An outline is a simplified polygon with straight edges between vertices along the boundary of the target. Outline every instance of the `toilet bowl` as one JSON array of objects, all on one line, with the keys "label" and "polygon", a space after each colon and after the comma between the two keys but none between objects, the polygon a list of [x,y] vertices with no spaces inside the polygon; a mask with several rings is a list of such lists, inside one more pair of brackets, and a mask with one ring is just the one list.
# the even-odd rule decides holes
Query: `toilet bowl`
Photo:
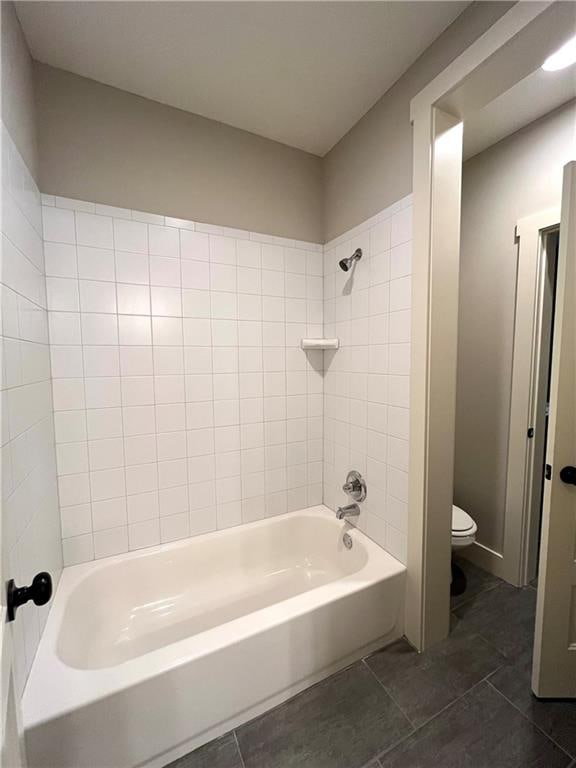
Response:
[{"label": "toilet bowl", "polygon": [[452,510],[452,540],[451,538],[452,549],[457,549],[469,546],[474,543],[476,537],[477,525],[469,514],[458,506],[453,505]]}]

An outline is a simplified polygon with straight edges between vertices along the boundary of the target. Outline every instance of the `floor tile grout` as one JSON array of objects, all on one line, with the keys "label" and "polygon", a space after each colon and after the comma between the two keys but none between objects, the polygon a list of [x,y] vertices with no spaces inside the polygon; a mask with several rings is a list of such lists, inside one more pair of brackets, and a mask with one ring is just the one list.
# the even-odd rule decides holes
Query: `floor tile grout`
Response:
[{"label": "floor tile grout", "polygon": [[476,636],[480,638],[484,642],[491,648],[501,656],[502,656],[505,662],[493,672],[484,679],[486,679],[500,669],[509,665],[515,660],[512,656],[507,655],[504,651],[500,650],[497,646],[484,636],[480,630],[475,631]]},{"label": "floor tile grout", "polygon": [[501,665],[480,680],[478,681],[432,716],[419,725],[414,727],[414,731],[410,734],[408,734],[391,747],[377,754],[377,759],[380,763],[380,758],[387,754],[401,743],[408,738],[417,734],[422,729],[449,709],[477,687],[485,683],[489,684],[493,687],[489,682],[489,677],[496,673],[506,665]]},{"label": "floor tile grout", "polygon": [[448,704],[446,705],[434,715],[429,718],[420,725],[414,729],[412,733],[405,736],[389,748],[377,754],[376,757],[380,763],[380,758],[384,756],[400,744],[406,739],[417,734],[424,727],[434,720],[459,701],[471,691],[485,681],[485,678],[483,678],[460,695]]},{"label": "floor tile grout", "polygon": [[[509,654],[499,648],[489,639],[483,634],[481,628],[475,628],[473,632],[494,650],[506,659],[509,664],[513,663],[518,655],[518,652],[511,654]],[[454,611],[450,611],[460,622],[464,622],[467,619],[458,616]],[[528,589],[528,587],[515,588],[515,589],[522,590]],[[530,644],[531,649],[533,645],[533,640]],[[494,590],[486,590],[486,592],[490,591]],[[533,628],[532,630],[532,637],[533,635]],[[452,629],[450,633],[452,633]]]},{"label": "floor tile grout", "polygon": [[368,664],[364,658],[362,662],[367,669],[375,680],[384,691],[390,698],[395,705],[400,711],[408,722],[413,732],[416,730],[416,726],[408,715],[404,710],[401,705],[397,702],[395,698],[385,685],[378,677]]},{"label": "floor tile grout", "polygon": [[499,582],[481,589],[477,592],[461,602],[454,606],[451,605],[451,613],[454,613],[461,608],[468,604],[481,595],[492,591],[501,587],[505,582]]},{"label": "floor tile grout", "polygon": [[238,754],[239,754],[241,764],[242,768],[246,768],[244,758],[239,743],[236,729],[233,729],[233,734]]},{"label": "floor tile grout", "polygon": [[363,763],[361,767],[362,768],[381,768],[379,761],[375,758],[371,758],[367,763]]},{"label": "floor tile grout", "polygon": [[[529,717],[512,701],[503,693],[488,679],[486,681],[488,685],[519,713],[525,719],[534,727],[549,741],[559,749],[572,761],[575,758],[565,749],[559,744],[536,723]],[[569,768],[570,764],[569,762],[565,768]]]},{"label": "floor tile grout", "polygon": [[354,661],[325,678],[318,680],[311,685],[298,692],[293,694],[286,699],[276,704],[272,707],[242,723],[231,731],[229,733],[234,732],[234,735],[240,729],[244,728],[247,726],[281,708],[297,697],[322,685],[329,679],[338,675],[348,670],[352,667],[361,662],[364,658],[361,658],[356,661]]},{"label": "floor tile grout", "polygon": [[[489,683],[489,678],[501,669],[506,666],[506,662],[500,665],[471,686],[454,700],[450,702],[438,712],[421,723],[420,725],[416,726],[382,681],[377,676],[366,661],[367,657],[363,662],[375,679],[400,710],[413,729],[412,732],[407,734],[400,739],[395,744],[383,751],[378,753],[375,759],[380,763],[379,758],[398,746],[408,738],[416,734],[424,727],[440,715],[482,683]],[[507,657],[478,633],[473,633],[507,661],[509,661]]]},{"label": "floor tile grout", "polygon": [[[388,696],[406,720],[412,731],[405,736],[399,739],[393,746],[400,744],[404,738],[411,735],[416,729],[412,722],[394,698],[377,677],[364,660],[375,654],[369,654],[369,655],[351,663],[331,676],[335,676],[359,664],[365,667],[378,684]],[[260,715],[258,715],[240,726],[242,728],[280,708],[287,704],[291,699],[296,698],[303,693],[323,684],[328,677],[315,683],[300,693],[293,696]],[[246,768],[244,757],[240,747],[237,733],[238,727],[230,731],[232,732],[243,768]],[[363,768],[369,768],[371,762],[377,759],[377,755],[381,753],[376,753]]]}]

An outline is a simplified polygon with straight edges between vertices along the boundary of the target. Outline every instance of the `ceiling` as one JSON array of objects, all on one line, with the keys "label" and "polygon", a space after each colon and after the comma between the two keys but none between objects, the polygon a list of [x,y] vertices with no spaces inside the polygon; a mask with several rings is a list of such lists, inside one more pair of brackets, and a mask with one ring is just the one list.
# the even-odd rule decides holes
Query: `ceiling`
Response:
[{"label": "ceiling", "polygon": [[468,5],[468,1],[381,2],[20,2],[15,4],[32,55],[37,60],[162,103],[217,120],[321,156],[333,146]]},{"label": "ceiling", "polygon": [[464,123],[464,144],[463,149],[464,159],[468,159],[478,153],[576,97],[576,68],[573,66],[556,72],[546,72],[540,68],[474,114],[469,116]]}]

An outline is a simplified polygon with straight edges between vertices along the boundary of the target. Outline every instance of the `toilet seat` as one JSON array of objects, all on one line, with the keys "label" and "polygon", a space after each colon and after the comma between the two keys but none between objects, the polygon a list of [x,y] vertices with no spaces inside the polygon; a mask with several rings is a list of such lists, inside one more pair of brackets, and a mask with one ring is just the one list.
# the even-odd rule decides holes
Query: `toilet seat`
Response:
[{"label": "toilet seat", "polygon": [[468,546],[474,542],[477,530],[477,526],[472,518],[466,511],[453,504],[452,513],[452,547],[463,547]]}]

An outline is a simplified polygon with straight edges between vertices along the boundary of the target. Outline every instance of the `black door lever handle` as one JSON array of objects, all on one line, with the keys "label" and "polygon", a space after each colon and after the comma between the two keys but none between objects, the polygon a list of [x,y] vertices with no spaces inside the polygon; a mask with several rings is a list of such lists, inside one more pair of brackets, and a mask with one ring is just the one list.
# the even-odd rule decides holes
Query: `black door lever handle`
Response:
[{"label": "black door lever handle", "polygon": [[569,484],[576,485],[576,467],[572,466],[565,466],[560,472],[560,478],[564,483]]},{"label": "black door lever handle", "polygon": [[10,622],[14,620],[17,608],[31,600],[38,606],[44,605],[49,601],[52,595],[52,580],[50,574],[46,572],[40,572],[34,578],[30,587],[17,587],[13,579],[10,580],[7,585],[7,621]]}]

